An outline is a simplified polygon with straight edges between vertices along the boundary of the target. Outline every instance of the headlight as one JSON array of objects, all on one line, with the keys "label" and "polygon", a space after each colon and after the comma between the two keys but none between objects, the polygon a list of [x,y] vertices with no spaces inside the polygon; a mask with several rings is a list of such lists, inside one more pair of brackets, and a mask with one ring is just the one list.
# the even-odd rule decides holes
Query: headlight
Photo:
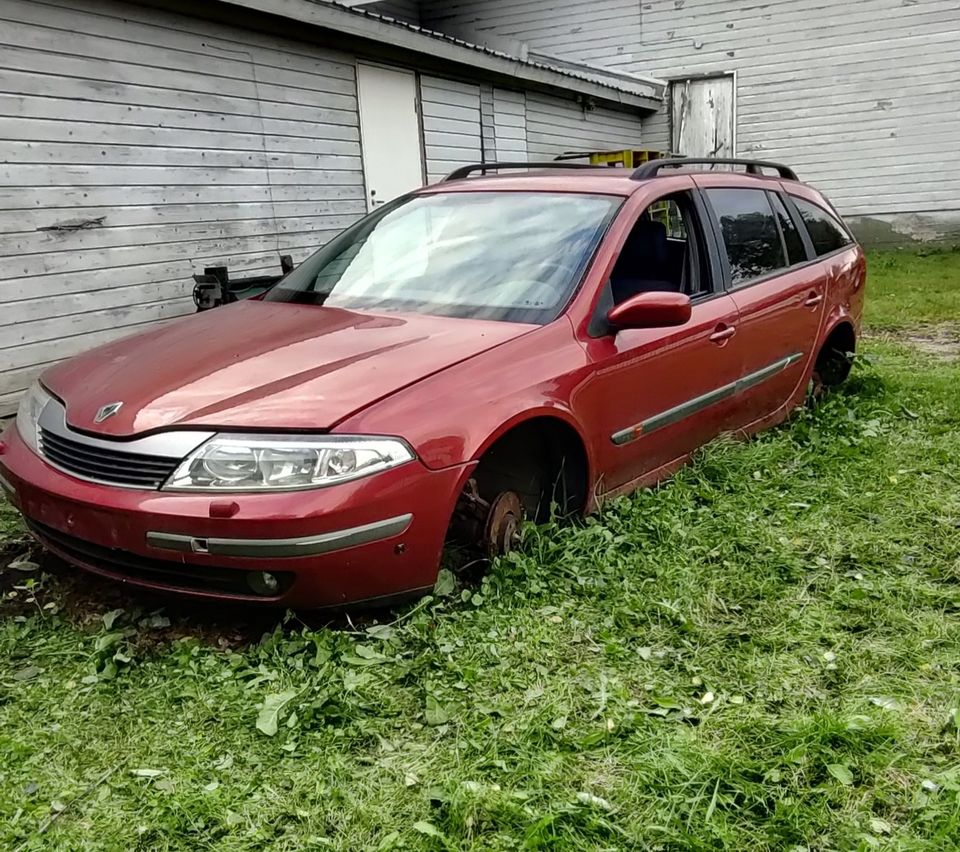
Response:
[{"label": "headlight", "polygon": [[251,491],[289,490],[321,487],[359,478],[390,469],[413,459],[415,453],[399,439],[337,436],[319,436],[315,437],[242,435],[221,434],[210,439],[184,460],[163,487],[167,490]]},{"label": "headlight", "polygon": [[21,400],[18,410],[16,421],[18,431],[21,437],[36,453],[40,454],[39,443],[39,428],[38,423],[40,415],[46,405],[52,398],[43,388],[37,380],[29,388]]}]

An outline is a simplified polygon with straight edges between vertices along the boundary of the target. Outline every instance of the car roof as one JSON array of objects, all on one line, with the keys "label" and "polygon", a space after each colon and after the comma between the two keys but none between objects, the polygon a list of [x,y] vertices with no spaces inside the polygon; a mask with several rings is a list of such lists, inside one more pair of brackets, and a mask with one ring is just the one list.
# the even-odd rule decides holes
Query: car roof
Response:
[{"label": "car roof", "polygon": [[630,170],[620,168],[598,167],[594,169],[575,170],[539,169],[521,173],[511,172],[498,174],[480,175],[440,182],[425,188],[424,192],[445,192],[487,190],[501,190],[556,191],[592,194],[612,194],[628,196],[639,188],[641,182],[630,180]]},{"label": "car roof", "polygon": [[[693,164],[656,171],[649,176],[638,176],[634,169],[618,167],[602,166],[597,167],[560,165],[517,172],[517,164],[511,164],[511,170],[502,173],[473,175],[461,177],[455,172],[447,178],[418,192],[428,194],[467,191],[524,191],[608,194],[628,196],[647,187],[653,182],[674,181],[678,177],[688,178],[699,175],[709,175],[722,178],[724,183],[731,186],[751,186],[764,185],[768,188],[779,188],[781,181],[785,179],[782,174],[776,176],[753,172],[718,170],[699,164]],[[802,186],[795,177],[785,178],[792,184]],[[487,164],[487,168],[496,168],[496,164]],[[479,163],[474,169],[483,168]]]}]

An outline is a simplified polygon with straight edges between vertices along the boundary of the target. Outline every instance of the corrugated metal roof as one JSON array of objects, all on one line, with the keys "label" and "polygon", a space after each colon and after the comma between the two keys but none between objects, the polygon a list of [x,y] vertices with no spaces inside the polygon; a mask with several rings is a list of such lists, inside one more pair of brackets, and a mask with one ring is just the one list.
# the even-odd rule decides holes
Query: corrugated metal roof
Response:
[{"label": "corrugated metal roof", "polygon": [[[354,6],[350,6],[333,0],[311,0],[315,3],[334,6],[349,13],[379,21],[468,49],[526,66],[599,85],[612,90],[647,97],[662,98],[665,85],[664,81],[632,75],[616,74],[622,79],[620,83],[605,69],[594,69],[586,65],[564,61],[564,67],[517,56],[395,18],[391,16]],[[580,70],[573,70],[570,65],[577,65]]]}]

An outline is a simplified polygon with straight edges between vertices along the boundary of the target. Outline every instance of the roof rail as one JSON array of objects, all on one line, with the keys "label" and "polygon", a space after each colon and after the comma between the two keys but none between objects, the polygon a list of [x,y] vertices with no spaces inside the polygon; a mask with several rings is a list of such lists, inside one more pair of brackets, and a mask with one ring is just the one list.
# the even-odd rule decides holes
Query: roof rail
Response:
[{"label": "roof rail", "polygon": [[456,169],[439,182],[447,182],[464,178],[477,171],[485,173],[489,170],[508,169],[529,169],[534,168],[557,169],[596,169],[597,167],[589,164],[565,162],[550,161],[546,162],[495,162],[474,164],[461,167]]},{"label": "roof rail", "polygon": [[782,164],[767,161],[735,158],[708,158],[678,157],[652,160],[636,168],[631,175],[632,180],[641,180],[656,177],[662,169],[672,167],[681,167],[693,165],[741,165],[746,167],[747,173],[757,175],[762,174],[761,168],[775,169],[781,178],[794,181],[798,180],[796,173],[790,168]]}]

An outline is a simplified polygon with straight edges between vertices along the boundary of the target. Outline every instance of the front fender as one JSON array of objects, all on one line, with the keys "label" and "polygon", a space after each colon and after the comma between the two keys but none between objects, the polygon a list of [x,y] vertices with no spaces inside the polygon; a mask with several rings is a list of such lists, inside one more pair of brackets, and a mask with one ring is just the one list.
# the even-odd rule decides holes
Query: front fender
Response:
[{"label": "front fender", "polygon": [[471,454],[471,458],[477,460],[498,440],[513,429],[527,422],[540,418],[549,418],[560,421],[571,428],[575,432],[586,449],[589,459],[589,446],[585,436],[585,431],[580,422],[568,408],[552,404],[548,400],[544,400],[540,405],[522,408],[499,424],[476,448]]},{"label": "front fender", "polygon": [[[562,319],[434,375],[375,404],[343,421],[334,431],[347,433],[399,435],[409,442],[425,465],[437,469],[477,460],[490,445],[510,429],[534,417],[551,417],[574,429],[583,441],[584,430],[568,406],[587,355],[574,338],[570,323]],[[584,441],[592,471],[593,461],[588,443]]]}]

